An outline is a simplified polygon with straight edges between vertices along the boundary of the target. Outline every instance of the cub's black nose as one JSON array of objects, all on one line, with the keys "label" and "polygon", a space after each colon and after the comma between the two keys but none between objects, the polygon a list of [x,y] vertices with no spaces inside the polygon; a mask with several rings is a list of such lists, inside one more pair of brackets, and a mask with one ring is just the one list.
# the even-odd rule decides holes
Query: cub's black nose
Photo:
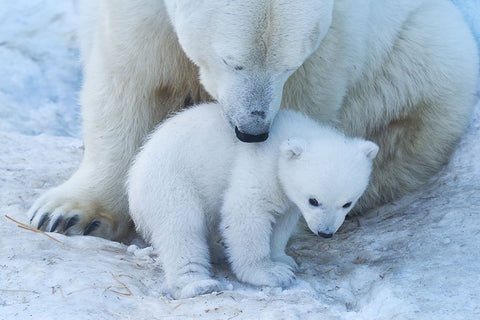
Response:
[{"label": "cub's black nose", "polygon": [[255,135],[253,135],[241,132],[236,126],[235,129],[235,133],[238,139],[243,142],[250,143],[264,142],[265,141],[268,139],[269,133],[267,132],[261,134]]},{"label": "cub's black nose", "polygon": [[331,233],[327,234],[329,233],[318,232],[318,235],[324,238],[330,238],[334,235]]}]

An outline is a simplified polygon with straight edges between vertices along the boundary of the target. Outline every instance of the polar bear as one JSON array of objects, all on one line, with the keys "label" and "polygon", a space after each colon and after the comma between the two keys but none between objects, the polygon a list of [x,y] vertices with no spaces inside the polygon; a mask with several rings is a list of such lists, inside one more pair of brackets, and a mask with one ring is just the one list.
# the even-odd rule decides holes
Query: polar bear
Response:
[{"label": "polar bear", "polygon": [[337,230],[368,185],[373,160],[379,149],[375,143],[357,138],[350,138],[330,128],[320,125],[303,114],[287,110],[280,111],[269,131],[270,138],[262,144],[247,144],[239,141],[221,115],[221,107],[217,104],[202,104],[180,113],[164,122],[153,134],[136,158],[129,173],[128,192],[131,216],[140,233],[156,247],[165,271],[167,285],[175,298],[185,298],[219,289],[218,281],[211,279],[209,274],[210,260],[209,247],[213,256],[222,256],[216,252],[220,247],[216,242],[218,230],[223,237],[232,269],[240,280],[251,284],[281,286],[288,285],[294,278],[295,261],[285,254],[285,246],[301,213],[313,233],[329,238]]},{"label": "polar bear", "polygon": [[31,223],[40,229],[71,234],[88,234],[121,240],[131,227],[124,181],[130,164],[146,135],[170,113],[195,103],[216,100],[222,104],[222,113],[232,132],[237,132],[238,139],[253,142],[268,139],[268,134],[279,108],[288,108],[300,111],[347,134],[376,142],[380,147],[368,188],[353,210],[359,212],[385,203],[419,187],[445,164],[468,123],[471,115],[479,69],[476,45],[469,29],[455,6],[446,0],[241,0],[222,1],[166,0],[131,1],[127,0],[82,0],[81,44],[84,76],[81,98],[85,152],[81,165],[69,180],[41,196],[27,212]]}]

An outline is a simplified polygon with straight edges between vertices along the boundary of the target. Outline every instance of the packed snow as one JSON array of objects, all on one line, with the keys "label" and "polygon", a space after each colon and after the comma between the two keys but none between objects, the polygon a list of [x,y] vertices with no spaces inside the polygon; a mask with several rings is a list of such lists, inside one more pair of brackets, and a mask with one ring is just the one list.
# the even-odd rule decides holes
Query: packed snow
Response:
[{"label": "packed snow", "polygon": [[[25,212],[41,193],[67,179],[81,161],[82,149],[77,99],[81,76],[75,30],[78,17],[75,1],[33,0],[18,0],[14,2],[3,1],[0,9],[0,189],[0,319],[288,319],[480,319],[480,143],[480,103],[476,105],[472,121],[448,166],[420,190],[396,202],[365,213],[357,219],[349,220],[332,239],[324,239],[299,230],[290,241],[288,252],[300,265],[296,282],[288,288],[254,287],[238,282],[226,264],[213,266],[213,276],[224,284],[224,291],[183,300],[172,300],[167,294],[161,267],[153,249],[137,237],[125,244],[88,236],[68,237],[54,233],[42,234],[17,226],[27,222]],[[454,1],[459,5],[474,6],[475,0]]]}]

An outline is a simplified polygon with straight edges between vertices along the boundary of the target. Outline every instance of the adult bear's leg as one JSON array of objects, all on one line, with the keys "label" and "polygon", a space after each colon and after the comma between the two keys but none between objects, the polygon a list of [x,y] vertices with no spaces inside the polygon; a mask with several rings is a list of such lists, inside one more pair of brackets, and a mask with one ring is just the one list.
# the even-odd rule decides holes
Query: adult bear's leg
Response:
[{"label": "adult bear's leg", "polygon": [[142,1],[144,2],[121,1],[102,2],[99,9],[98,22],[90,47],[88,41],[82,41],[85,67],[85,76],[81,96],[85,152],[83,160],[79,168],[68,181],[48,191],[35,202],[28,213],[32,225],[42,230],[71,234],[89,234],[112,239],[120,239],[129,231],[130,223],[125,187],[125,176],[131,161],[148,132],[170,112],[181,108],[186,104],[205,100],[207,96],[199,86],[196,68],[186,58],[179,46],[161,1]]},{"label": "adult bear's leg", "polygon": [[344,131],[354,136],[362,136],[378,143],[380,150],[374,162],[374,168],[369,187],[357,204],[356,211],[362,211],[396,199],[418,188],[426,182],[446,164],[458,141],[467,127],[471,116],[478,74],[478,59],[474,41],[460,15],[450,2],[427,2],[412,14],[398,35],[393,47],[380,68],[373,73],[369,81],[360,84],[356,91],[359,95],[347,99],[339,115]]}]

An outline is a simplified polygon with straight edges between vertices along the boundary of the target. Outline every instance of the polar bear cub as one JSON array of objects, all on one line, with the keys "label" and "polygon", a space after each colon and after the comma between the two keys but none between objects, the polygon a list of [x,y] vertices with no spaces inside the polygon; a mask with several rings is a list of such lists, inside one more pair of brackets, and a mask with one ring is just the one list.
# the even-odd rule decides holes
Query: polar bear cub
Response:
[{"label": "polar bear cub", "polygon": [[[285,253],[285,247],[301,213],[313,233],[328,238],[339,229],[346,216],[367,187],[374,159],[379,148],[374,142],[347,137],[331,128],[320,125],[306,116],[297,112],[284,110],[280,111],[271,127],[269,140],[258,145],[240,142],[222,117],[219,104],[202,104],[179,113],[166,121],[153,133],[135,160],[128,177],[128,193],[131,215],[139,232],[156,248],[164,269],[167,285],[174,298],[184,298],[219,290],[221,284],[210,276],[211,259],[220,258],[225,253],[238,280],[255,285],[286,286],[294,280],[295,261]],[[226,252],[222,252],[223,246],[218,243],[218,235],[222,236]]]}]

